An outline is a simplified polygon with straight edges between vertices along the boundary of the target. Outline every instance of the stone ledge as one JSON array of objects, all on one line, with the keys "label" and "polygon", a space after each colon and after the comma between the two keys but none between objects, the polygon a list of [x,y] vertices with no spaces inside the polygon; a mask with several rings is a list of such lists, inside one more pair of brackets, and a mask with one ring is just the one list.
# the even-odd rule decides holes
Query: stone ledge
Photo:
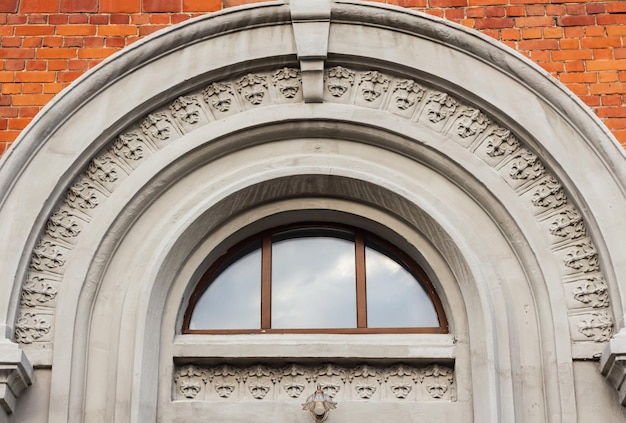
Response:
[{"label": "stone ledge", "polygon": [[0,406],[7,415],[14,412],[17,399],[20,395],[28,386],[32,384],[32,376],[33,370],[31,365],[23,352],[18,345],[11,342],[6,341],[0,344]]}]

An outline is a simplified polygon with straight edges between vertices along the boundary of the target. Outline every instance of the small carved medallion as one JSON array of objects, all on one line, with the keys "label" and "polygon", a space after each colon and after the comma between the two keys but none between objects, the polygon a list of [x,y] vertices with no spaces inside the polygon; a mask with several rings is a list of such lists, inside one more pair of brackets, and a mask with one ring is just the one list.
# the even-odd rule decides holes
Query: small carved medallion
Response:
[{"label": "small carved medallion", "polygon": [[81,230],[74,215],[66,210],[61,209],[56,211],[49,219],[46,225],[46,233],[52,238],[59,239],[75,238],[81,231]]},{"label": "small carved medallion", "polygon": [[432,397],[438,399],[443,398],[444,394],[447,392],[448,388],[449,387],[445,384],[441,383],[437,383],[435,384],[427,385],[427,390]]},{"label": "small carved medallion", "polygon": [[301,79],[300,71],[298,69],[285,67],[275,72],[272,76],[273,83],[284,97],[290,99],[295,97],[299,90]]},{"label": "small carved medallion", "polygon": [[407,383],[408,384],[395,384],[391,385],[391,390],[395,397],[401,399],[405,399],[410,393],[412,389],[412,385]]},{"label": "small carved medallion", "polygon": [[362,75],[360,79],[359,85],[361,88],[361,92],[364,99],[369,102],[375,101],[379,97],[388,90],[391,81],[384,75],[376,71],[369,71]]},{"label": "small carved medallion", "polygon": [[48,334],[51,328],[51,323],[45,318],[34,313],[26,312],[28,313],[22,313],[18,319],[16,325],[16,330],[15,334],[17,342],[24,344],[30,344],[40,339],[45,335]]},{"label": "small carved medallion", "polygon": [[581,281],[582,283],[573,290],[574,299],[588,306],[595,308],[604,308],[609,306],[609,300],[606,283],[600,277],[592,277]]},{"label": "small carved medallion", "polygon": [[238,81],[237,88],[238,92],[242,94],[245,99],[250,103],[254,105],[258,105],[262,103],[268,86],[265,76],[253,74],[248,74]]},{"label": "small carved medallion", "polygon": [[354,387],[358,395],[363,399],[369,399],[373,396],[376,391],[376,386],[375,386],[371,384],[358,384]]},{"label": "small carved medallion", "polygon": [[433,365],[424,369],[422,376],[427,390],[431,397],[437,399],[442,399],[453,383],[453,373],[451,369],[438,365]]},{"label": "small carved medallion", "polygon": [[110,183],[115,182],[118,178],[117,171],[113,164],[113,159],[107,155],[103,155],[92,160],[89,166],[88,171],[88,175],[94,180],[102,182],[106,182]]},{"label": "small carved medallion", "polygon": [[75,184],[66,192],[66,201],[71,207],[83,209],[93,209],[99,204],[95,189],[89,182],[83,181]]},{"label": "small carved medallion", "polygon": [[585,235],[586,231],[582,217],[576,209],[572,208],[568,208],[555,216],[550,225],[549,230],[551,234],[559,237],[573,239],[577,239]]},{"label": "small carved medallion", "polygon": [[425,89],[414,81],[412,80],[404,79],[396,82],[393,91],[395,93],[394,98],[394,102],[397,108],[401,110],[407,110],[421,100],[425,93]]},{"label": "small carved medallion", "polygon": [[65,264],[65,256],[58,250],[57,246],[48,241],[43,241],[38,244],[33,251],[31,266],[33,269],[41,271],[55,269],[59,268]]},{"label": "small carved medallion", "polygon": [[230,110],[234,96],[234,92],[231,85],[226,83],[216,82],[208,86],[202,93],[205,102],[210,105],[215,109],[221,112],[226,112]]},{"label": "small carved medallion", "polygon": [[559,181],[557,181],[554,177],[550,176],[540,183],[533,194],[531,200],[534,205],[538,207],[551,208],[559,207],[567,202],[567,197]]},{"label": "small carved medallion", "polygon": [[305,388],[305,384],[295,383],[284,383],[283,387],[285,391],[289,396],[293,398],[297,398],[301,395]]},{"label": "small carved medallion", "polygon": [[340,66],[329,68],[327,75],[327,87],[331,95],[335,97],[339,97],[343,96],[354,82],[355,76],[354,72]]},{"label": "small carved medallion", "polygon": [[168,116],[164,113],[154,113],[148,115],[141,125],[142,131],[147,135],[158,141],[164,141],[172,137],[174,131],[173,126]]},{"label": "small carved medallion", "polygon": [[194,365],[187,365],[177,371],[175,377],[175,381],[178,385],[179,390],[184,397],[190,399],[194,399],[206,384],[209,378],[207,372],[203,369]]},{"label": "small carved medallion", "polygon": [[174,101],[170,106],[170,110],[173,116],[185,123],[192,124],[198,123],[200,119],[200,113],[201,111],[198,97],[194,96],[181,96]]},{"label": "small carved medallion", "polygon": [[215,385],[215,389],[218,395],[223,398],[229,398],[232,393],[233,393],[235,389],[235,385],[231,384],[219,383]]},{"label": "small carved medallion", "polygon": [[485,138],[486,146],[485,150],[488,156],[492,157],[505,156],[513,153],[519,146],[519,142],[509,130],[501,127],[497,127]]},{"label": "small carved medallion", "polygon": [[143,139],[135,132],[132,132],[120,135],[113,143],[113,153],[119,157],[134,161],[140,160],[144,155]]},{"label": "small carved medallion", "polygon": [[429,120],[434,123],[440,122],[446,119],[454,113],[458,105],[457,101],[446,93],[436,92],[430,94],[427,99],[427,115]]},{"label": "small carved medallion", "polygon": [[58,291],[43,278],[36,276],[31,276],[27,283],[26,283],[22,289],[20,299],[20,304],[31,307],[42,305],[51,301],[56,298]]},{"label": "small carved medallion", "polygon": [[509,174],[511,178],[518,180],[531,180],[541,177],[545,172],[545,168],[543,164],[535,154],[523,148],[512,162],[511,169]]},{"label": "small carved medallion", "polygon": [[612,334],[613,324],[612,318],[608,312],[596,312],[582,317],[578,324],[578,331],[586,337],[591,339],[595,342],[605,342],[609,340]]},{"label": "small carved medallion", "polygon": [[575,270],[578,270],[585,273],[599,270],[598,254],[594,246],[588,240],[587,242],[581,243],[571,248],[565,257],[565,265]]},{"label": "small carved medallion", "polygon": [[256,384],[250,384],[249,386],[249,390],[252,395],[255,399],[261,399],[265,398],[265,397],[270,390],[270,386],[268,385]]},{"label": "small carved medallion", "polygon": [[459,115],[456,126],[457,126],[457,133],[460,137],[465,138],[471,137],[481,133],[490,125],[490,121],[479,109],[465,108]]}]

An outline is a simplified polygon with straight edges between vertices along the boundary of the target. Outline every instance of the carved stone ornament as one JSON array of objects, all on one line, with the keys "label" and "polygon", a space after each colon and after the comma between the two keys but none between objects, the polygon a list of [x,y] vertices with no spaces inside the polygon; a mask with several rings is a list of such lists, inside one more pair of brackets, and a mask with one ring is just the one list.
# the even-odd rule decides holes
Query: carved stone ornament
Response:
[{"label": "carved stone ornament", "polygon": [[142,131],[148,136],[158,141],[165,141],[172,137],[174,131],[173,126],[168,116],[164,113],[154,113],[148,115],[141,124]]},{"label": "carved stone ornament", "polygon": [[517,180],[530,180],[537,179],[545,173],[545,168],[543,164],[535,154],[525,149],[521,149],[512,163],[510,174],[510,177]]},{"label": "carved stone ornament", "polygon": [[102,182],[109,182],[107,183],[115,182],[118,178],[117,169],[112,165],[113,161],[111,157],[107,155],[103,155],[92,160],[89,166],[88,170],[88,174],[91,179]]},{"label": "carved stone ornament", "polygon": [[257,105],[262,103],[265,96],[268,85],[265,76],[254,74],[248,74],[240,79],[237,84],[237,89],[250,104]]},{"label": "carved stone ornament", "polygon": [[568,208],[561,212],[553,218],[549,228],[551,234],[559,237],[573,239],[577,239],[586,235],[586,229],[581,214],[576,209]]},{"label": "carved stone ornament", "polygon": [[428,118],[431,122],[436,123],[440,122],[446,119],[454,113],[458,105],[457,101],[446,93],[436,92],[430,94],[427,99],[427,110]]},{"label": "carved stone ornament", "polygon": [[202,93],[204,101],[215,109],[220,112],[226,112],[230,110],[234,97],[234,92],[231,84],[217,82],[209,85]]},{"label": "carved stone ornament", "polygon": [[497,127],[492,130],[491,134],[485,138],[486,145],[485,151],[489,157],[507,156],[516,151],[519,146],[519,142],[515,137],[507,128]]},{"label": "carved stone ornament", "polygon": [[347,92],[351,85],[353,85],[355,78],[355,72],[339,66],[328,69],[327,75],[327,86],[328,90],[333,97],[341,97]]},{"label": "carved stone ornament", "polygon": [[170,110],[173,116],[188,124],[195,124],[199,122],[201,110],[199,100],[197,96],[181,96],[174,101],[170,106]]},{"label": "carved stone ornament", "polygon": [[26,344],[30,344],[41,338],[45,335],[48,334],[51,328],[51,324],[49,320],[42,316],[32,313],[22,313],[19,317],[16,324],[16,339],[19,343]]},{"label": "carved stone ornament", "polygon": [[174,379],[180,393],[187,399],[193,399],[204,389],[209,377],[206,371],[199,367],[192,365],[187,365],[177,370]]},{"label": "carved stone ornament", "polygon": [[581,334],[595,342],[607,342],[611,337],[613,329],[613,322],[612,318],[606,310],[601,312],[596,312],[583,316],[578,323],[578,330]]},{"label": "carved stone ornament", "polygon": [[590,241],[587,241],[576,245],[570,249],[565,258],[565,265],[568,267],[585,273],[599,270],[598,256],[594,246],[592,245]]},{"label": "carved stone ornament", "polygon": [[557,181],[554,177],[550,176],[541,182],[534,192],[531,200],[534,205],[538,207],[549,208],[555,208],[567,203],[567,197],[559,181]]},{"label": "carved stone ornament", "polygon": [[580,284],[573,290],[574,299],[588,306],[595,308],[604,308],[609,306],[609,300],[606,282],[599,277],[592,277],[581,281]]},{"label": "carved stone ornament", "polygon": [[[400,364],[385,366],[362,364],[351,367],[333,364],[326,364],[322,366],[292,363],[281,367],[271,365],[235,366],[228,365],[208,366],[189,364],[176,367],[174,377],[175,389],[174,400],[190,400],[218,401],[235,399],[244,400],[277,400],[288,401],[300,398],[303,392],[318,389],[330,398],[343,400],[350,399],[358,399],[384,401],[429,401],[438,400],[455,401],[453,385],[454,375],[452,368],[436,364],[423,367],[417,367]],[[215,394],[203,394],[207,390],[213,390]]]},{"label": "carved stone ornament", "polygon": [[46,234],[55,239],[65,239],[77,237],[81,231],[78,221],[72,213],[67,210],[60,209],[56,211],[49,219],[46,224]]},{"label": "carved stone ornament", "polygon": [[467,108],[460,112],[456,125],[457,129],[457,133],[460,137],[465,138],[471,137],[481,133],[488,127],[491,122],[479,109]]},{"label": "carved stone ornament", "polygon": [[46,304],[56,298],[58,291],[43,278],[38,276],[31,276],[26,284],[22,289],[20,300],[20,304],[33,307]]},{"label": "carved stone ornament", "polygon": [[117,139],[113,141],[112,150],[115,155],[121,158],[133,161],[138,161],[144,157],[144,141],[136,132],[131,132],[129,133],[120,135]]},{"label": "carved stone ornament", "polygon": [[376,71],[370,71],[361,76],[359,84],[363,98],[367,101],[370,102],[374,101],[379,98],[382,94],[388,90],[391,81],[384,75]]},{"label": "carved stone ornament", "polygon": [[36,270],[42,271],[46,270],[57,269],[65,264],[65,258],[61,251],[52,243],[48,241],[44,241],[37,245],[34,250],[31,262],[31,267]]},{"label": "carved stone ornament", "polygon": [[407,79],[396,81],[393,89],[394,95],[394,103],[397,108],[401,110],[406,110],[413,106],[422,99],[425,93],[425,89],[414,81]]},{"label": "carved stone ornament", "polygon": [[[566,195],[566,186],[555,176],[547,172],[544,162],[528,146],[522,145],[514,133],[482,110],[459,100],[451,94],[427,83],[390,75],[376,69],[354,70],[341,66],[334,66],[324,70],[325,101],[378,107],[381,113],[388,111],[450,138],[491,167],[495,173],[502,176],[548,233],[555,259],[559,260],[565,283],[570,283],[573,275],[584,275],[593,272],[602,278],[598,255],[590,240],[585,240],[588,233],[580,210]],[[64,197],[49,216],[33,251],[30,266],[31,274],[52,273],[62,282],[65,261],[89,224],[95,208],[112,194],[125,176],[141,165],[173,138],[209,124],[224,113],[239,112],[244,105],[259,107],[263,104],[277,104],[298,98],[302,89],[302,75],[296,67],[283,67],[272,70],[233,76],[227,79],[209,82],[203,89],[193,90],[174,99],[167,105],[151,111],[130,125],[93,156],[84,171],[66,191]],[[45,275],[35,284],[25,280],[20,309],[22,313],[38,313],[32,308],[46,304],[54,313],[55,302],[51,301],[55,285],[43,281]],[[586,306],[602,309],[603,295],[591,284],[577,291],[576,302],[591,300]],[[310,378],[316,379],[330,391],[343,392],[348,376],[316,374]],[[211,392],[218,391],[223,398],[236,394],[239,382],[230,377],[219,376],[220,384],[213,387]],[[394,382],[397,387],[389,395],[395,398],[415,395],[415,389],[402,388],[410,381],[405,376]],[[19,342],[39,342],[38,338],[18,336]],[[300,375],[283,381],[296,386],[300,383]],[[41,318],[51,325],[53,316],[47,315]],[[358,75],[358,90],[351,91]],[[276,89],[268,90],[268,81],[272,81]],[[295,396],[299,388],[291,387],[290,392]],[[473,142],[462,142],[474,136]],[[572,310],[578,314],[579,304]],[[578,335],[572,326],[572,335]],[[379,388],[373,395],[381,394]]]},{"label": "carved stone ornament", "polygon": [[276,71],[272,76],[273,85],[276,86],[282,95],[286,98],[292,99],[296,96],[300,88],[301,78],[300,69],[286,67]]}]

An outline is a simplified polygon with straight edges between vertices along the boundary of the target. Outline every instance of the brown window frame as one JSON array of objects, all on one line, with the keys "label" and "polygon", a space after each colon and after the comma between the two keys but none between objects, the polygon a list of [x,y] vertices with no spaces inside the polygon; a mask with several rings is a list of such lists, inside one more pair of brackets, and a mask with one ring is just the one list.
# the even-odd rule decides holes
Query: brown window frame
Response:
[{"label": "brown window frame", "polygon": [[[237,244],[213,263],[200,279],[190,298],[183,320],[182,334],[238,334],[271,333],[285,334],[292,333],[377,334],[386,333],[413,333],[444,334],[449,333],[448,323],[442,303],[425,271],[404,252],[385,240],[361,229],[346,225],[310,222],[277,227],[257,234]],[[295,329],[271,329],[271,287],[272,237],[276,234],[296,229],[327,229],[348,232],[354,236],[355,249],[357,317],[357,328],[317,328]],[[435,309],[439,323],[439,327],[411,327],[367,328],[367,300],[365,266],[365,248],[367,243],[372,243],[390,254],[392,258],[401,263],[412,274],[425,290]],[[198,301],[212,282],[226,267],[235,262],[242,253],[254,246],[261,245],[261,261],[262,265],[261,286],[261,329],[189,329],[191,317]]]}]

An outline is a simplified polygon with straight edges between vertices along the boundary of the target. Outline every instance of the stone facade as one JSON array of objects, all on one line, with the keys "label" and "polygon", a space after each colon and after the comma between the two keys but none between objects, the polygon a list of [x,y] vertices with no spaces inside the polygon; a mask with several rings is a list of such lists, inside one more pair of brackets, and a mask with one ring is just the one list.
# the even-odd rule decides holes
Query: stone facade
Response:
[{"label": "stone facade", "polygon": [[[624,265],[622,245],[626,227],[616,210],[626,210],[626,166],[620,145],[589,109],[534,64],[479,33],[428,16],[366,3],[294,0],[290,3],[266,3],[189,21],[122,52],[54,100],[0,166],[0,219],[15,223],[0,227],[0,237],[13,240],[0,253],[1,284],[9,294],[0,302],[5,332],[3,395],[6,421],[192,421],[206,414],[219,421],[241,421],[266,415],[275,420],[310,421],[300,404],[318,386],[338,402],[328,421],[378,421],[382,415],[400,420],[479,422],[583,422],[600,413],[606,423],[625,421],[622,410]],[[426,269],[442,301],[451,327],[448,334],[317,334],[192,335],[180,333],[183,312],[200,274],[227,249],[248,236],[276,225],[313,220],[358,225],[398,246]]]}]

